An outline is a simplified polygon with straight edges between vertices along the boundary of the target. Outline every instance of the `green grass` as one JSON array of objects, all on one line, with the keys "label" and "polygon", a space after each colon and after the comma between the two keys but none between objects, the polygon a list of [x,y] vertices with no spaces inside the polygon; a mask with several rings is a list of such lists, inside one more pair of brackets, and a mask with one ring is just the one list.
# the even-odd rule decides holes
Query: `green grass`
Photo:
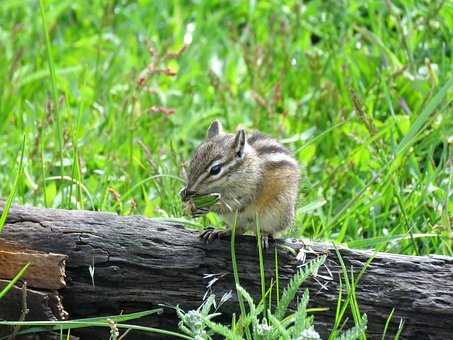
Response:
[{"label": "green grass", "polygon": [[[238,283],[236,264],[233,255],[232,262],[235,274],[236,290],[241,310],[239,320],[229,325],[225,325],[212,321],[221,314],[215,302],[215,295],[210,295],[198,309],[186,312],[177,306],[175,308],[180,320],[179,326],[180,330],[194,339],[212,339],[214,334],[219,335],[226,339],[239,340],[252,338],[258,340],[283,339],[320,339],[319,335],[313,324],[314,317],[313,312],[322,310],[322,308],[308,308],[309,292],[306,288],[301,297],[296,298],[304,281],[310,276],[314,276],[326,260],[326,256],[321,256],[308,262],[295,273],[284,290],[275,307],[275,311],[272,311],[271,304],[266,310],[266,296],[261,296],[260,301],[254,301],[253,297]],[[367,326],[367,318],[366,314],[360,315],[358,307],[350,303],[352,312],[354,316],[354,327],[340,331],[335,327],[328,339],[337,340],[353,340],[365,338]],[[356,304],[354,286],[347,286],[348,300],[344,306],[348,305],[351,298]],[[342,316],[337,316],[336,323],[341,321]],[[291,302],[294,309],[288,308]],[[247,302],[247,310],[244,302]]]},{"label": "green grass", "polygon": [[[15,202],[51,207],[96,209],[161,218],[181,218],[183,211],[177,194],[182,185],[183,167],[213,118],[219,118],[229,130],[240,124],[252,129],[259,129],[285,142],[305,168],[296,226],[289,232],[290,236],[320,239],[408,254],[453,254],[451,219],[453,208],[451,197],[453,109],[451,31],[453,24],[453,5],[447,1],[327,1],[315,0],[302,4],[298,1],[233,2],[129,1],[14,1],[0,1],[0,166],[0,198],[16,190]],[[136,83],[141,72],[151,61],[150,46],[161,56],[180,50],[185,40],[192,42],[179,58],[160,58],[159,68],[177,71],[176,77],[159,73],[150,77],[143,88]],[[15,185],[17,162],[24,134],[26,148],[23,160],[23,174]],[[220,223],[214,215],[201,222]],[[174,108],[173,113],[158,108]]]},{"label": "green grass", "polygon": [[0,234],[3,229],[11,207],[12,203],[14,199],[19,179],[21,177],[23,169],[23,162],[25,146],[25,137],[22,143],[19,163],[11,191],[4,205],[2,210],[2,214],[0,216]]},{"label": "green grass", "polygon": [[30,262],[29,262],[23,266],[16,274],[13,278],[13,279],[8,282],[0,291],[0,300],[8,293],[21,278],[27,270],[30,265]]},{"label": "green grass", "polygon": [[[181,221],[183,210],[177,193],[184,183],[183,167],[195,147],[200,143],[212,119],[219,118],[228,130],[240,125],[265,132],[284,142],[295,154],[304,169],[296,225],[287,235],[344,243],[350,246],[417,255],[434,254],[453,255],[452,204],[453,74],[451,36],[453,5],[448,1],[336,1],[312,0],[303,4],[299,1],[199,1],[110,1],[96,2],[60,0],[7,0],[0,3],[0,197],[9,198],[0,223],[2,227],[10,202],[39,206],[114,211],[124,215],[135,214]],[[203,325],[220,334],[236,331],[250,338],[262,324],[258,314],[266,318],[273,331],[285,335],[292,320],[296,328],[305,328],[308,294],[300,302],[298,312],[285,318],[285,311],[272,311],[271,298],[284,310],[296,289],[280,289],[277,256],[275,282],[264,282],[262,257],[260,264],[261,299],[257,307],[241,286],[235,260],[233,270],[242,313],[234,317],[231,327],[203,318]],[[347,314],[351,313],[357,338],[363,336],[363,319],[354,291],[363,273],[349,273],[344,265],[332,339],[341,335]],[[122,323],[143,315],[138,314],[61,322],[22,324],[35,327],[22,332],[52,329],[56,331],[90,326],[126,328],[177,336],[167,331]],[[154,59],[162,72],[148,76],[145,86],[139,85],[140,74]],[[222,224],[215,215],[186,224],[199,229],[204,223]],[[164,57],[183,48],[184,41],[191,43],[180,56]],[[231,238],[234,261],[235,237]]]},{"label": "green grass", "polygon": [[17,333],[17,334],[21,335],[44,332],[59,331],[60,333],[60,337],[62,340],[63,331],[67,329],[68,339],[70,330],[89,327],[101,327],[115,329],[137,330],[146,333],[152,333],[175,338],[191,339],[183,334],[151,327],[148,327],[124,323],[125,321],[129,321],[152,315],[161,313],[163,309],[154,309],[151,310],[127,314],[80,319],[65,321],[0,321],[0,326],[25,326],[28,328]]}]

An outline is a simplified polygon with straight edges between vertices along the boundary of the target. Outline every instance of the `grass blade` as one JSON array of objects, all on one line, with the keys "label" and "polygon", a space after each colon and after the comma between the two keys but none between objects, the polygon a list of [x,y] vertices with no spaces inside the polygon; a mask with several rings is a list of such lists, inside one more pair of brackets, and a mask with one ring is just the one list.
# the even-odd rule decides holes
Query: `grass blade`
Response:
[{"label": "grass blade", "polygon": [[138,330],[149,333],[155,333],[169,336],[175,338],[191,339],[191,337],[171,331],[150,327],[127,324],[121,324],[121,322],[138,319],[143,317],[162,312],[162,308],[158,308],[156,309],[120,315],[100,317],[80,319],[71,320],[69,321],[25,321],[21,322],[15,321],[0,321],[0,326],[28,326],[33,328],[26,329],[19,332],[18,335],[30,334],[39,332],[58,331],[77,328],[98,327],[110,327],[110,322],[112,321],[116,323],[117,328],[126,329]]},{"label": "grass blade", "polygon": [[51,91],[54,108],[53,112],[55,117],[56,129],[56,134],[57,144],[59,149],[60,167],[60,174],[63,179],[64,174],[63,153],[63,139],[61,127],[61,118],[59,113],[58,104],[58,95],[56,83],[56,76],[55,67],[52,55],[51,47],[47,22],[44,0],[40,0],[40,11],[42,23],[42,27],[45,40],[47,56],[47,60],[50,74],[51,84]]},{"label": "grass blade", "polygon": [[98,317],[77,319],[66,321],[25,321],[21,322],[11,321],[0,321],[0,325],[9,326],[19,325],[22,326],[49,326],[54,330],[85,327],[84,325],[94,324],[107,323],[107,319],[116,322],[122,322],[137,319],[148,316],[153,314],[157,314],[162,313],[162,308],[158,308],[156,309],[149,310],[138,312],[118,315]]},{"label": "grass blade", "polygon": [[392,310],[387,319],[385,324],[383,333],[381,339],[381,340],[385,340],[388,329],[390,322],[393,317],[395,310],[395,308],[392,308]]},{"label": "grass blade", "polygon": [[[45,327],[37,327],[24,330],[17,333],[17,335],[31,334],[35,333],[44,332],[49,332],[49,330],[59,331],[62,329],[73,329],[77,328],[98,327],[105,327],[110,328],[110,324],[107,320],[104,322],[88,322],[81,324],[76,323],[71,325],[69,321],[63,326],[58,324],[64,321],[54,321],[48,323],[55,323],[55,326],[51,328]],[[182,334],[171,331],[150,327],[136,325],[130,324],[116,324],[116,327],[120,329],[126,329],[137,330],[142,331],[148,333],[155,333],[165,335],[171,338],[179,338],[191,340],[192,337]],[[15,324],[11,322],[0,322],[0,325],[3,324],[9,323],[10,326],[21,324],[26,327],[26,323],[32,323],[31,321],[29,322],[21,322],[23,323],[16,322]]]},{"label": "grass blade", "polygon": [[362,334],[366,331],[367,325],[367,319],[366,314],[364,314],[359,324],[341,334],[340,336],[335,339],[340,340],[355,340],[360,338]]},{"label": "grass blade", "polygon": [[23,275],[30,265],[30,263],[27,263],[14,277],[2,290],[0,293],[0,299],[2,299],[10,290]]},{"label": "grass blade", "polygon": [[440,235],[433,233],[418,233],[413,235],[405,234],[391,235],[376,237],[365,239],[348,241],[347,243],[348,247],[355,248],[372,248],[383,243],[394,242],[398,242],[406,240],[421,238],[434,238]]},{"label": "grass blade", "polygon": [[21,149],[21,153],[19,165],[15,178],[12,190],[9,195],[0,217],[0,233],[2,231],[6,221],[13,200],[15,195],[19,179],[21,175],[23,168],[23,161],[25,146],[25,135],[24,135]]},{"label": "grass blade", "polygon": [[403,138],[397,147],[396,152],[397,155],[401,153],[409,147],[413,142],[416,136],[430,117],[433,112],[441,103],[448,92],[450,88],[453,84],[453,77],[451,77],[443,87],[439,91],[424,107],[422,111],[412,125],[409,131]]},{"label": "grass blade", "polygon": [[[235,215],[233,226],[232,224],[231,242],[230,246],[231,250],[231,256],[234,278],[236,286],[236,287],[240,286],[239,276],[237,267],[237,263],[235,251],[235,239],[237,219],[237,212]],[[237,291],[237,295],[240,307],[241,313],[241,315],[244,319],[246,316],[246,312],[244,303],[241,294]],[[250,329],[246,326],[245,331],[247,339],[252,339],[250,332]]]},{"label": "grass blade", "polygon": [[266,292],[266,285],[265,280],[264,263],[262,249],[262,242],[261,231],[260,227],[258,213],[256,216],[256,238],[258,251],[259,265],[260,274],[261,296],[261,300],[264,305],[266,311],[266,302],[265,298]]}]

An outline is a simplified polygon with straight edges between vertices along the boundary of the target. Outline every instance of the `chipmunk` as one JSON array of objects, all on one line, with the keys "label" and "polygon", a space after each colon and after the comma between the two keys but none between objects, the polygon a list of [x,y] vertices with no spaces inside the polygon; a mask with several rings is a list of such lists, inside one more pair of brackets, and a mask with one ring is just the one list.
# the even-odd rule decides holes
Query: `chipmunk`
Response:
[{"label": "chipmunk", "polygon": [[[219,193],[221,198],[219,202],[214,205],[211,210],[222,216],[230,227],[235,223],[237,233],[256,232],[257,217],[263,239],[264,246],[268,249],[268,239],[277,233],[283,231],[292,225],[294,221],[300,174],[299,165],[289,152],[275,140],[258,132],[247,136],[244,130],[240,129],[234,134],[224,133],[220,121],[214,120],[207,131],[206,139],[195,151],[190,162],[187,175],[187,185],[181,192],[181,197],[184,202],[188,202],[193,195]],[[200,237],[208,242],[231,232],[229,227],[226,231],[209,229],[201,233]]]}]

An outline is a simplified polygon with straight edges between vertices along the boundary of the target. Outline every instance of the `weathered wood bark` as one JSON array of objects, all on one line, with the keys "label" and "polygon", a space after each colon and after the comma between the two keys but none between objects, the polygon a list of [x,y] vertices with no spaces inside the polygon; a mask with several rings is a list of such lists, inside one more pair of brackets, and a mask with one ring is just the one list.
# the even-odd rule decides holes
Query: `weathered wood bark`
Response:
[{"label": "weathered wood bark", "polygon": [[[160,304],[179,305],[186,309],[196,308],[201,302],[211,278],[206,274],[215,274],[218,279],[210,289],[219,297],[233,289],[229,240],[220,240],[208,245],[199,240],[196,233],[174,224],[154,221],[138,216],[122,217],[107,213],[12,207],[4,230],[0,237],[9,240],[19,241],[24,245],[41,251],[67,254],[67,288],[61,290],[64,299],[63,303],[71,318],[94,316],[148,309]],[[339,249],[348,269],[357,274],[371,256],[376,255],[358,283],[357,298],[362,312],[368,315],[368,333],[371,339],[380,338],[383,332],[385,321],[394,307],[395,311],[388,334],[394,334],[397,325],[401,319],[406,320],[402,338],[423,339],[453,339],[453,258],[438,256],[415,257],[346,249]],[[310,245],[316,252],[329,254],[326,265],[317,280],[310,280],[304,285],[310,289],[312,306],[329,307],[329,311],[316,313],[315,318],[319,332],[326,334],[336,308],[341,271],[336,253],[331,245],[314,243]],[[241,284],[250,292],[259,295],[259,270],[255,239],[251,237],[240,237],[237,242],[237,257]],[[291,252],[279,249],[279,275],[282,287],[295,272],[300,263]],[[177,322],[175,316],[169,308],[163,316],[153,318],[154,325],[169,328]],[[265,268],[269,276],[273,275],[274,255],[270,253],[265,256]],[[222,312],[229,315],[238,308],[234,298],[222,307]],[[279,241],[278,244],[290,247],[298,251],[303,244],[293,241]],[[94,264],[94,286],[88,269]],[[332,280],[322,279],[331,275]],[[316,256],[308,253],[308,258]]]}]

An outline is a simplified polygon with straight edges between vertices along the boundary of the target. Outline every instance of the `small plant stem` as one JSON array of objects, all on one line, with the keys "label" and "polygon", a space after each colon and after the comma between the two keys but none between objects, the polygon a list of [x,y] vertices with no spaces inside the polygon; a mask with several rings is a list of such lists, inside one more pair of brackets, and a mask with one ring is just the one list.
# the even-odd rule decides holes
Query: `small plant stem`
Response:
[{"label": "small plant stem", "polygon": [[[231,243],[231,257],[232,261],[233,273],[235,281],[235,286],[240,286],[239,276],[237,268],[237,264],[235,250],[235,236],[236,232],[237,216],[237,212],[236,212],[233,225],[232,224]],[[245,317],[246,313],[245,306],[240,293],[236,291],[240,307],[241,312],[241,316]],[[251,330],[247,327],[245,330],[246,336],[248,340],[252,339],[250,331]]]}]

